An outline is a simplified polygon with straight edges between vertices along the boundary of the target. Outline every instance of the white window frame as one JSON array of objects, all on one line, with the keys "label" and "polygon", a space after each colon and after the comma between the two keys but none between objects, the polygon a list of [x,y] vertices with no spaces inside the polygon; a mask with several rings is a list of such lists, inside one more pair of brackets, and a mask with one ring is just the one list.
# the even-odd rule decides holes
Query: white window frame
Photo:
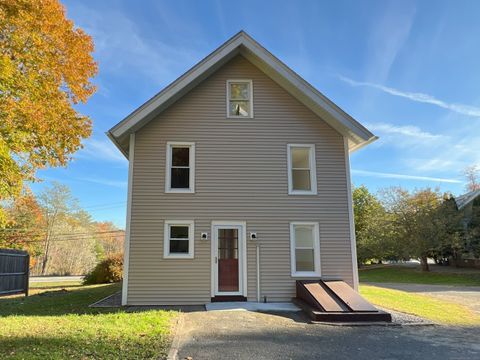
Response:
[{"label": "white window frame", "polygon": [[[291,277],[321,277],[320,251],[320,246],[319,223],[317,222],[291,222],[290,225],[291,267]],[[295,231],[295,226],[313,226],[314,245],[313,243],[314,257],[314,271],[296,271],[296,249],[303,249],[296,246]]]},{"label": "white window frame", "polygon": [[[226,81],[226,114],[227,118],[245,119],[252,118],[254,117],[253,112],[253,81],[250,79],[230,79]],[[247,83],[249,86],[249,116],[234,115],[230,115],[230,84],[233,83]]]},{"label": "white window frame", "polygon": [[[194,259],[194,220],[165,220],[164,225],[164,259]],[[170,227],[173,226],[188,226],[188,232],[189,252],[184,254],[170,254]]]},{"label": "white window frame", "polygon": [[[317,184],[316,169],[315,148],[315,144],[288,144],[287,147],[288,178],[288,195],[317,195]],[[307,191],[305,190],[293,190],[293,179],[292,158],[291,153],[293,148],[309,148],[310,175],[310,179],[311,189]]]},{"label": "white window frame", "polygon": [[[165,193],[195,193],[195,142],[167,142],[166,159],[166,168]],[[172,155],[172,147],[189,147],[189,188],[181,189],[183,188],[171,188],[171,177]]]}]

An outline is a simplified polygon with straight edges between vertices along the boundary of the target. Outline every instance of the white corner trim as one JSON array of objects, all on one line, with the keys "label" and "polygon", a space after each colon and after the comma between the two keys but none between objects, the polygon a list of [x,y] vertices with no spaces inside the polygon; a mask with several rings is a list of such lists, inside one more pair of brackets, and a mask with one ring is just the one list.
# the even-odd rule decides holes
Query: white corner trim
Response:
[{"label": "white corner trim", "polygon": [[[290,222],[290,241],[291,263],[291,277],[321,277],[321,264],[320,257],[321,259],[320,249],[319,222],[298,221]],[[314,244],[314,268],[316,269],[312,272],[296,271],[296,254],[295,256],[297,245],[296,247],[295,230],[295,226],[303,226],[301,225],[313,226]]]},{"label": "white corner trim", "polygon": [[[194,253],[194,220],[164,220],[164,236],[163,241],[164,249],[163,258],[166,259],[194,259]],[[169,244],[170,246],[170,235],[169,230],[171,225],[181,225],[188,226],[188,234],[189,250],[188,254],[171,254]]]},{"label": "white corner trim", "polygon": [[[288,172],[287,176],[288,178],[288,195],[317,195],[316,157],[315,156],[315,144],[287,144],[287,168]],[[307,191],[299,190],[294,190],[293,187],[292,164],[291,152],[292,148],[300,148],[298,147],[309,148],[309,166],[310,174],[311,190]]]},{"label": "white corner trim", "polygon": [[122,306],[128,305],[128,287],[129,265],[129,252],[130,248],[131,226],[131,214],[132,200],[133,178],[134,151],[135,149],[135,133],[131,133],[129,141],[129,158],[128,181],[127,203],[126,222],[125,236],[124,247],[124,262],[123,269],[122,294]]},{"label": "white corner trim", "polygon": [[[182,193],[191,194],[195,193],[195,142],[167,142],[166,155],[166,160],[165,189],[165,193]],[[184,146],[189,148],[189,170],[190,168],[189,177],[189,188],[187,189],[171,188],[171,171],[170,171],[172,156],[172,148],[177,146]]]},{"label": "white corner trim", "polygon": [[[226,82],[226,114],[227,118],[242,119],[249,119],[254,118],[253,109],[254,108],[253,103],[253,81],[250,79],[228,79]],[[247,83],[249,86],[249,116],[234,115],[230,115],[230,99],[231,95],[230,90],[230,83]]]},{"label": "white corner trim", "polygon": [[358,291],[359,280],[358,269],[357,257],[356,240],[354,218],[353,200],[352,193],[352,189],[350,169],[349,154],[348,139],[344,137],[345,161],[346,178],[347,186],[347,199],[348,205],[349,227],[351,247],[352,266],[353,278],[354,290]]}]

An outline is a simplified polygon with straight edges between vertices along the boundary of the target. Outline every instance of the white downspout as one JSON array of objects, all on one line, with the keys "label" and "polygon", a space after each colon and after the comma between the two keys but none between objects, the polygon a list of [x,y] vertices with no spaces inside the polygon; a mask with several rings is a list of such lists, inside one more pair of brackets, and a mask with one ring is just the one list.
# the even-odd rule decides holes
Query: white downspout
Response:
[{"label": "white downspout", "polygon": [[260,302],[260,293],[261,295],[260,288],[260,245],[257,238],[256,247],[256,259],[257,285],[257,302]]}]

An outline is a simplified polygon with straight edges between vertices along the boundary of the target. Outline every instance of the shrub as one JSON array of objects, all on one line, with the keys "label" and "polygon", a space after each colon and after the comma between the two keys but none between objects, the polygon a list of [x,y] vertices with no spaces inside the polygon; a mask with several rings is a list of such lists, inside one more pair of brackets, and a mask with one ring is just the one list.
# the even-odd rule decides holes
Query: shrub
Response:
[{"label": "shrub", "polygon": [[122,280],[123,270],[123,254],[116,254],[109,256],[96,265],[94,269],[85,276],[84,280],[84,284],[97,284],[118,282]]}]

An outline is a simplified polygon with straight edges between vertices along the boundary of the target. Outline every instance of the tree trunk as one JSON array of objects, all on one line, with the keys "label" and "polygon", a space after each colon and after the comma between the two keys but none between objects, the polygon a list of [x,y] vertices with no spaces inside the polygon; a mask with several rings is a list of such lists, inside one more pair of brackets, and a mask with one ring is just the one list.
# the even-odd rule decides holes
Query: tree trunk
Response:
[{"label": "tree trunk", "polygon": [[44,254],[42,261],[41,274],[43,276],[45,275],[48,259],[49,253],[49,249],[50,241],[49,236],[48,234],[45,241]]},{"label": "tree trunk", "polygon": [[429,266],[427,256],[422,256],[421,255],[420,260],[422,271],[429,271]]}]

